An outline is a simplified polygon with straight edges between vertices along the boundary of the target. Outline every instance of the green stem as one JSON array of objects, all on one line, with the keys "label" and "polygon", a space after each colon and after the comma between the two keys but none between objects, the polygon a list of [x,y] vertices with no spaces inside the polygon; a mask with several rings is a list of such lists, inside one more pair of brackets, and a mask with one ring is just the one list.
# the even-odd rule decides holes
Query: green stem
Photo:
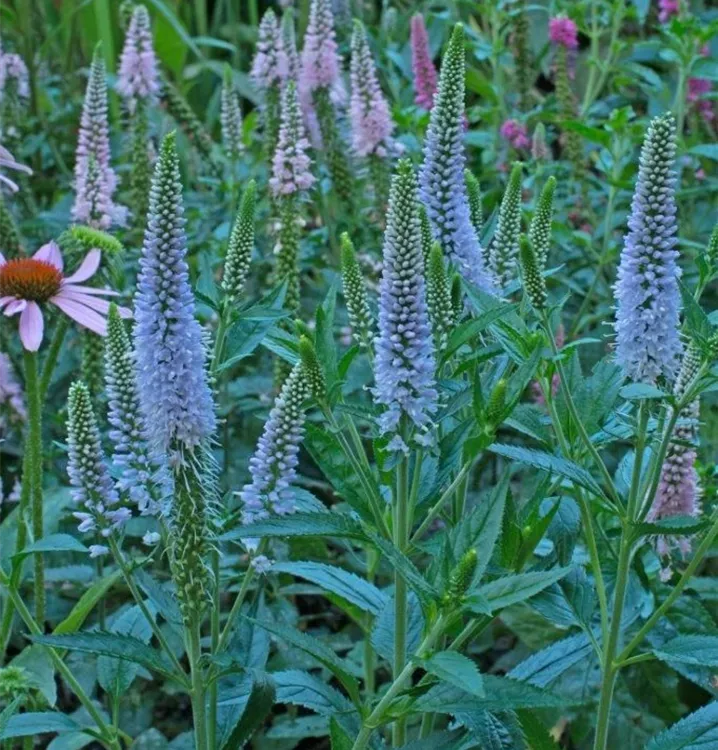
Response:
[{"label": "green stem", "polygon": [[[407,586],[404,577],[396,570],[395,575],[395,606],[393,676],[395,681],[399,678],[406,665],[407,629],[408,625],[407,612]],[[398,468],[396,485],[394,527],[394,544],[402,553],[407,549],[409,530],[408,524],[409,506],[409,458],[404,458]],[[395,748],[404,745],[406,741],[406,720],[403,716],[394,721],[392,729],[392,744]]]},{"label": "green stem", "polygon": [[[212,566],[215,585],[214,598],[214,605],[211,611],[211,655],[216,655],[218,650],[220,635],[220,596],[221,592],[220,577],[219,552],[216,548],[211,551]],[[213,749],[216,745],[217,708],[218,692],[218,681],[214,678],[209,685],[209,711],[208,734],[209,747]]]},{"label": "green stem", "polygon": [[145,598],[138,589],[126,560],[114,537],[110,536],[108,542],[113,556],[134,599],[143,615],[150,626],[158,642],[171,661],[173,665],[179,674],[185,675],[184,670],[153,616],[146,605]]},{"label": "green stem", "polygon": [[[82,687],[55,649],[46,647],[54,666],[96,724],[103,739],[103,744],[111,750],[121,750],[120,742],[105,722],[95,705],[87,695]],[[42,635],[43,631],[26,606],[16,589],[9,585],[9,581],[5,578],[2,583],[8,586],[8,592],[18,613],[31,633],[35,635]]]},{"label": "green stem", "polygon": [[[221,633],[217,646],[216,653],[221,653],[227,645],[227,642],[232,632],[233,625],[249,590],[249,588],[254,576],[254,569],[250,564],[245,573],[242,584],[233,604],[224,627]],[[256,553],[257,556],[262,554],[266,548],[266,539],[262,539],[259,544]]]},{"label": "green stem", "polygon": [[[26,449],[30,452],[29,464],[30,468],[30,494],[33,540],[38,541],[44,537],[43,502],[42,497],[42,455],[41,432],[42,428],[41,409],[41,398],[38,381],[37,353],[24,350],[25,382],[28,407],[28,437]],[[34,582],[35,618],[42,628],[45,618],[44,555],[34,555]]]},{"label": "green stem", "polygon": [[55,330],[42,370],[40,381],[40,395],[43,402],[44,402],[63,342],[70,325],[69,318],[62,316],[58,321]]},{"label": "green stem", "polygon": [[440,513],[443,507],[453,496],[456,489],[466,476],[473,466],[473,461],[468,461],[461,469],[457,475],[432,508],[411,538],[412,545],[419,541],[434,520]]},{"label": "green stem", "polygon": [[200,623],[199,618],[195,617],[189,628],[188,639],[188,653],[191,671],[192,701],[192,709],[194,726],[195,750],[208,750],[207,731],[207,720],[205,686],[205,678],[204,673],[200,666],[201,653],[200,632]]}]

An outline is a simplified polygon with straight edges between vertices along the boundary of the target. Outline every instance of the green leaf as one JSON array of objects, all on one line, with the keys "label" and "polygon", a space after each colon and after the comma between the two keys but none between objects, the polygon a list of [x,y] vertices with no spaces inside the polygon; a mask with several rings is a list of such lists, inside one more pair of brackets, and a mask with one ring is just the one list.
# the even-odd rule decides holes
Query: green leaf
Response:
[{"label": "green leaf", "polygon": [[81,731],[82,727],[68,716],[57,712],[27,712],[10,717],[2,733],[0,739],[8,739],[20,737],[28,737],[48,733],[60,733]]},{"label": "green leaf", "polygon": [[647,746],[645,750],[708,750],[712,747],[718,746],[718,702],[714,701],[686,717],[665,731],[654,737]]},{"label": "green leaf", "polygon": [[659,659],[669,662],[678,662],[688,664],[713,667],[718,667],[718,636],[698,635],[683,635],[675,638],[654,649],[654,652]]},{"label": "green leaf", "polygon": [[442,683],[432,688],[412,705],[412,711],[419,713],[424,712],[446,714],[452,714],[483,709],[500,711],[523,708],[564,708],[571,703],[564,696],[560,697],[542,689],[505,677],[499,677],[491,675],[483,675],[485,696],[480,698],[446,683]]},{"label": "green leaf", "polygon": [[351,704],[344,695],[312,674],[299,670],[286,670],[272,674],[276,687],[276,702],[280,703],[301,706],[322,715],[327,715],[343,713],[351,710]]},{"label": "green leaf", "polygon": [[568,574],[570,567],[559,567],[544,571],[538,571],[507,576],[485,584],[478,589],[478,593],[487,600],[493,611],[495,611],[528,599]]},{"label": "green leaf", "polygon": [[424,610],[439,598],[439,594],[408,558],[389,541],[371,532],[370,536],[371,540],[395,571],[405,580],[407,584],[416,594]]},{"label": "green leaf", "polygon": [[661,519],[657,521],[648,523],[649,522],[639,524],[636,528],[636,532],[641,535],[689,535],[697,533],[706,528],[710,523],[709,519],[687,516],[675,516]]},{"label": "green leaf", "polygon": [[623,398],[629,400],[644,400],[665,398],[667,394],[652,384],[642,383],[634,383],[620,388],[619,395]]},{"label": "green leaf", "polygon": [[251,691],[243,712],[239,720],[231,730],[220,746],[222,750],[238,750],[243,747],[258,727],[262,724],[272,708],[275,697],[275,687],[270,675],[257,671],[254,675]]},{"label": "green leaf", "polygon": [[[371,633],[371,643],[376,653],[390,663],[393,663],[394,655],[395,612],[395,601],[393,596],[388,598],[386,604],[375,620],[374,627]],[[405,659],[409,659],[420,645],[425,622],[420,603],[414,592],[410,591],[407,598],[407,632],[405,654]]]},{"label": "green leaf", "polygon": [[35,642],[56,649],[66,649],[100,655],[105,655],[134,662],[169,678],[182,680],[181,676],[175,673],[162,654],[150,646],[135,638],[106,632],[93,632],[68,635],[35,635],[29,637]]},{"label": "green leaf", "polygon": [[477,550],[478,556],[477,568],[474,577],[475,582],[480,580],[491,558],[501,527],[510,476],[508,470],[488,497],[476,505],[460,522],[450,533],[454,558],[457,562],[469,549],[473,548]]},{"label": "green leaf", "polygon": [[586,470],[572,462],[551,454],[517,446],[500,444],[494,444],[489,449],[490,451],[514,461],[520,462],[538,469],[561,476],[598,496],[603,496],[603,492],[598,484]]},{"label": "green leaf", "polygon": [[298,513],[282,517],[273,517],[245,526],[239,527],[228,532],[220,538],[225,541],[247,538],[284,537],[327,537],[350,538],[366,542],[368,538],[361,524],[348,515],[337,512],[320,512],[318,513]]},{"label": "green leaf", "polygon": [[121,570],[115,570],[97,581],[84,593],[75,605],[68,616],[54,628],[53,634],[60,635],[72,633],[80,629],[87,617],[97,604],[122,576]]},{"label": "green leaf", "polygon": [[348,601],[363,611],[376,615],[382,609],[386,602],[386,596],[372,584],[352,573],[331,565],[312,562],[288,562],[275,564],[272,568],[273,572],[282,572],[291,574],[307,580]]},{"label": "green leaf", "polygon": [[330,732],[331,750],[352,750],[353,745],[353,741],[339,723],[335,717],[331,717],[330,722]]},{"label": "green leaf", "polygon": [[8,704],[0,713],[0,737],[3,737],[6,728],[11,718],[16,714],[24,699],[23,697],[17,697]]},{"label": "green leaf", "polygon": [[348,668],[329,646],[305,633],[289,627],[264,620],[260,621],[247,617],[246,619],[263,628],[282,641],[299,649],[310,655],[328,669],[339,681],[344,687],[352,700],[356,705],[360,705],[360,699],[357,681],[350,672]]},{"label": "green leaf", "polygon": [[531,750],[559,750],[559,746],[554,741],[541,720],[533,713],[525,709],[517,710],[517,717],[526,739]]},{"label": "green leaf", "polygon": [[703,144],[694,146],[688,149],[688,153],[718,161],[718,144],[714,143],[709,144]]},{"label": "green leaf", "polygon": [[578,133],[588,140],[599,145],[609,148],[611,144],[611,135],[605,130],[589,126],[580,121],[572,120],[562,120],[561,127],[574,132]]},{"label": "green leaf", "polygon": [[420,661],[421,666],[428,672],[442,680],[479,697],[484,697],[485,691],[482,676],[474,662],[466,656],[455,651],[443,651],[434,654],[428,659]]},{"label": "green leaf", "polygon": [[74,537],[68,534],[59,533],[55,534],[51,534],[27,546],[20,552],[12,556],[14,560],[19,561],[32,554],[40,554],[50,552],[79,552],[87,554],[88,550],[87,547]]}]

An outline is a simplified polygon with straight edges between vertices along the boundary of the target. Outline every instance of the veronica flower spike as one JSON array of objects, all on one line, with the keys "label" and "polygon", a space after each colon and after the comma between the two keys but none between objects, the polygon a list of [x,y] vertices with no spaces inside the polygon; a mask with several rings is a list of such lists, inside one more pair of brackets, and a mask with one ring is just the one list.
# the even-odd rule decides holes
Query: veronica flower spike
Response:
[{"label": "veronica flower spike", "polygon": [[678,282],[680,271],[677,264],[676,177],[674,166],[676,151],[676,125],[672,114],[656,117],[649,126],[641,152],[639,170],[628,223],[629,230],[625,238],[615,289],[617,305],[616,322],[617,343],[616,358],[626,377],[634,381],[654,383],[659,376],[670,378],[675,374],[681,350],[679,327],[681,297]]},{"label": "veronica flower spike", "polygon": [[[97,249],[91,250],[74,273],[68,276],[63,273],[63,259],[58,245],[53,241],[44,245],[30,258],[18,258],[7,260],[0,253],[0,310],[7,316],[20,315],[19,334],[25,349],[33,352],[38,350],[43,339],[44,328],[43,307],[49,302],[82,326],[102,336],[106,335],[109,302],[101,297],[115,295],[115,291],[82,285],[94,275],[100,266],[101,254]],[[131,317],[130,311],[125,308],[118,308],[122,317]]]},{"label": "veronica flower spike", "polygon": [[380,429],[386,433],[397,433],[390,444],[403,450],[408,449],[397,432],[403,416],[410,424],[423,429],[427,429],[437,404],[434,348],[425,291],[421,230],[416,191],[416,179],[410,162],[402,159],[392,183],[383,252],[383,273],[380,288],[379,319],[379,333],[375,341],[376,352],[375,369],[376,384],[375,400],[386,407],[380,418]]},{"label": "veronica flower spike", "polygon": [[120,60],[118,78],[116,86],[117,90],[127,101],[131,111],[138,100],[152,100],[157,98],[160,87],[157,61],[153,46],[151,26],[148,12],[144,5],[136,5],[133,10]]},{"label": "veronica flower spike", "polygon": [[463,141],[464,131],[465,60],[463,25],[456,24],[441,69],[439,88],[431,114],[424,147],[424,160],[419,174],[420,198],[427,211],[434,237],[440,244],[449,261],[455,265],[463,277],[486,291],[492,291],[493,284],[485,268],[483,254],[476,232],[472,224],[464,174],[465,156]]}]

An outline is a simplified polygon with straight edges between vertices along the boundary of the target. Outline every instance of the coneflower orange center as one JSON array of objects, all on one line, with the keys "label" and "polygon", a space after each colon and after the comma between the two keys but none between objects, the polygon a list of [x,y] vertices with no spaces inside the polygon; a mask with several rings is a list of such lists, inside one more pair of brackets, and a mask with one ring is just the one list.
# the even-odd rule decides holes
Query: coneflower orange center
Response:
[{"label": "coneflower orange center", "polygon": [[53,265],[46,261],[29,258],[17,258],[8,261],[0,267],[0,297],[10,296],[30,301],[45,302],[55,295],[60,290],[63,278],[62,273]]}]

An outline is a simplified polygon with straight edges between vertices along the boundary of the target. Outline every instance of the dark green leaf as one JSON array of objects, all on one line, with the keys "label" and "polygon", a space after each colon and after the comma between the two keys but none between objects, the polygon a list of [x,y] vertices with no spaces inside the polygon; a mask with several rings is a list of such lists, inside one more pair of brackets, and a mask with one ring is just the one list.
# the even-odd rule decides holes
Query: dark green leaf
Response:
[{"label": "dark green leaf", "polygon": [[486,599],[494,611],[528,599],[568,574],[570,567],[560,567],[544,571],[536,571],[503,577],[485,584],[478,589],[478,593]]},{"label": "dark green leaf", "polygon": [[282,537],[306,537],[323,536],[345,538],[367,541],[368,537],[361,524],[349,516],[338,512],[321,512],[319,513],[298,513],[282,517],[273,517],[245,526],[239,527],[223,535],[221,539],[226,541],[247,538]]},{"label": "dark green leaf", "polygon": [[718,746],[718,702],[714,701],[688,716],[667,730],[653,738],[645,750],[710,750],[710,748]]},{"label": "dark green leaf", "polygon": [[476,665],[471,659],[456,651],[443,651],[434,654],[427,659],[420,661],[421,666],[428,672],[442,680],[479,697],[484,697],[485,691],[482,676]]},{"label": "dark green leaf", "polygon": [[262,672],[256,672],[253,677],[252,688],[241,717],[221,743],[221,750],[238,750],[244,746],[258,727],[262,724],[272,708],[275,697],[275,686],[270,676]]}]

